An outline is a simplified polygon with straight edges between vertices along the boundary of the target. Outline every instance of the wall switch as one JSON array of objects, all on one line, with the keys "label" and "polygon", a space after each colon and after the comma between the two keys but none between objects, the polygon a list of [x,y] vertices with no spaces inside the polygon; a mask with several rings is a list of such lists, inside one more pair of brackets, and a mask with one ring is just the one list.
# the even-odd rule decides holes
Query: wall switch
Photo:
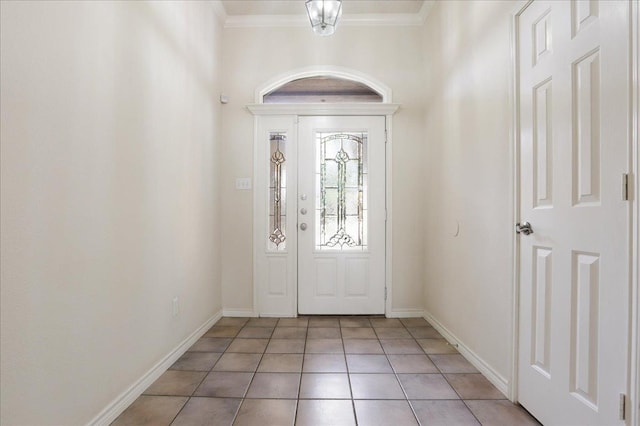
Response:
[{"label": "wall switch", "polygon": [[173,298],[172,303],[172,316],[174,317],[178,316],[179,312],[179,299],[177,296]]},{"label": "wall switch", "polygon": [[249,178],[236,178],[236,189],[239,190],[250,190],[251,188],[251,179]]}]

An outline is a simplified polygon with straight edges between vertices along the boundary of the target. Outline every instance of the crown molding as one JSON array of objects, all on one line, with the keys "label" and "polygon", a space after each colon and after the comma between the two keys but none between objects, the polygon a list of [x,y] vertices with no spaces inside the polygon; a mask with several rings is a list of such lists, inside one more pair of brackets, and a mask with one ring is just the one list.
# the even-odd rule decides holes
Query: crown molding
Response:
[{"label": "crown molding", "polygon": [[[294,27],[309,26],[309,21],[306,16],[298,15],[237,15],[233,16],[227,16],[224,22],[224,28],[265,27]],[[419,12],[414,14],[361,14],[343,15],[339,21],[339,26],[419,26],[423,24],[425,19]]]},{"label": "crown molding", "polygon": [[[309,21],[307,15],[228,15],[225,10],[222,2],[218,0],[212,1],[217,15],[224,23],[224,28],[279,27],[300,27],[309,25]],[[424,24],[436,0],[425,0],[419,12],[415,13],[379,14],[344,14],[339,21],[339,26],[420,26]]]}]

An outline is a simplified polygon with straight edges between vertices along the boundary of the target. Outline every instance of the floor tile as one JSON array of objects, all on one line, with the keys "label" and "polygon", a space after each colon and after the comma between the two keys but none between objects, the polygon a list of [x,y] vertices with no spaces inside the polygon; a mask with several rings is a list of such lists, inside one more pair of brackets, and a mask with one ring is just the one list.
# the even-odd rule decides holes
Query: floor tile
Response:
[{"label": "floor tile", "polygon": [[242,401],[241,399],[215,398],[194,398],[189,400],[171,426],[201,426],[205,425],[216,426],[231,426],[237,411]]},{"label": "floor tile", "polygon": [[205,352],[185,352],[170,368],[170,370],[206,371],[209,371],[222,354],[221,353]]},{"label": "floor tile", "polygon": [[175,425],[230,425],[235,420],[234,425],[293,425],[297,417],[297,425],[385,425],[402,426],[420,423],[431,425],[503,425],[538,424],[524,409],[511,403],[426,321],[421,318],[385,318],[381,316],[304,316],[297,318],[222,318],[133,403],[113,424],[118,425],[169,425],[173,419]]},{"label": "floor tile", "polygon": [[244,397],[251,381],[253,377],[253,373],[232,372],[211,372],[206,377],[202,383],[197,389],[194,394],[196,396],[217,397],[236,398],[240,398]]},{"label": "floor tile", "polygon": [[272,327],[272,328],[277,326],[279,319],[277,318],[252,318],[247,322],[246,326],[251,327]]},{"label": "floor tile", "polygon": [[399,374],[402,373],[438,373],[439,371],[430,359],[425,355],[414,355],[398,354],[396,355],[388,355],[388,358],[395,372]]},{"label": "floor tile", "polygon": [[328,327],[312,327],[308,329],[307,338],[310,339],[339,339],[343,336],[341,336],[340,328],[332,327],[326,328]]},{"label": "floor tile", "polygon": [[354,354],[382,354],[384,353],[380,344],[377,339],[344,339],[344,343],[345,353]]},{"label": "floor tile", "polygon": [[353,396],[354,399],[405,399],[404,394],[394,374],[350,374],[350,378]]},{"label": "floor tile", "polygon": [[247,393],[246,398],[267,398],[296,399],[298,396],[298,392],[300,380],[300,374],[294,373],[256,373]]},{"label": "floor tile", "polygon": [[339,327],[339,319],[335,318],[312,317],[310,318],[309,319],[309,327]]},{"label": "floor tile", "polygon": [[234,352],[237,353],[263,353],[265,350],[270,339],[235,339],[229,346],[226,351],[228,353]]},{"label": "floor tile", "polygon": [[354,403],[358,424],[360,426],[409,426],[418,424],[407,401],[356,400]]},{"label": "floor tile", "polygon": [[241,406],[233,426],[293,426],[295,418],[296,404],[295,400],[252,399],[251,399],[245,399]]},{"label": "floor tile", "polygon": [[515,425],[521,426],[532,425],[540,425],[537,421],[528,414],[525,410],[509,401],[503,400],[469,400],[465,402],[471,411],[483,426],[492,426]]},{"label": "floor tile", "polygon": [[207,372],[169,370],[164,373],[151,385],[144,391],[144,394],[149,395],[185,396],[190,396],[202,381],[207,374]]},{"label": "floor tile", "polygon": [[368,328],[372,327],[370,322],[368,318],[340,318],[339,322],[341,327],[346,328],[356,327],[360,328],[364,327]]},{"label": "floor tile", "polygon": [[454,354],[458,353],[457,349],[446,341],[445,339],[417,339],[418,344],[422,347],[425,353],[430,354]]},{"label": "floor tile", "polygon": [[346,356],[348,368],[350,373],[394,373],[385,355],[350,354]]},{"label": "floor tile", "polygon": [[262,359],[258,367],[258,372],[281,372],[300,373],[302,370],[303,354],[265,354]]},{"label": "floor tile", "polygon": [[404,327],[400,321],[401,320],[399,320],[395,318],[370,318],[370,322],[374,328],[381,327],[385,328],[390,327]]},{"label": "floor tile", "polygon": [[228,326],[214,326],[205,333],[204,337],[235,337],[238,333],[242,327],[232,326],[234,327]]},{"label": "floor tile", "polygon": [[449,383],[455,390],[459,394],[462,399],[504,399],[507,397],[501,392],[480,373],[468,373],[466,374],[446,374],[445,377]]},{"label": "floor tile", "polygon": [[112,426],[159,426],[170,425],[172,421],[188,400],[187,397],[149,396],[144,395],[137,398],[112,424]]},{"label": "floor tile", "polygon": [[350,399],[351,395],[348,375],[344,373],[340,374],[336,373],[306,373],[302,375],[300,390],[300,394],[299,398],[312,399]]},{"label": "floor tile", "polygon": [[236,338],[270,338],[273,332],[274,328],[272,327],[250,327],[246,326],[237,334]]},{"label": "floor tile", "polygon": [[400,320],[405,327],[419,327],[430,326],[430,324],[423,318],[400,318]]},{"label": "floor tile", "polygon": [[459,399],[458,395],[441,374],[399,374],[398,377],[406,393],[408,399]]},{"label": "floor tile", "polygon": [[405,328],[392,328],[394,327],[386,328],[382,328],[378,327],[374,329],[376,334],[379,339],[397,339],[399,338],[410,339],[413,337],[409,333]]},{"label": "floor tile", "polygon": [[308,325],[308,318],[281,318],[279,322],[278,323],[278,327],[307,327]]},{"label": "floor tile", "polygon": [[342,337],[346,339],[377,339],[376,335],[373,328],[369,327],[363,328],[365,327],[347,327],[341,329]]},{"label": "floor tile", "polygon": [[353,404],[351,400],[299,400],[296,421],[296,426],[355,426],[355,418],[353,408]]},{"label": "floor tile", "polygon": [[457,354],[447,354],[443,355],[428,355],[442,373],[478,373],[478,370],[461,355]]},{"label": "floor tile", "polygon": [[434,328],[429,326],[423,327],[408,327],[407,329],[412,336],[417,339],[430,338],[436,338],[440,339],[444,337]]},{"label": "floor tile", "polygon": [[262,356],[261,354],[228,353],[224,353],[215,365],[213,371],[247,372],[255,372]]},{"label": "floor tile", "polygon": [[453,425],[460,426],[479,426],[478,422],[471,412],[467,407],[463,401],[443,400],[417,400],[410,402],[420,423],[424,425],[435,426],[449,426]]},{"label": "floor tile", "polygon": [[414,339],[381,339],[380,342],[386,354],[424,354],[424,352]]},{"label": "floor tile", "polygon": [[266,353],[305,353],[305,339],[276,339],[272,338],[267,346]]},{"label": "floor tile", "polygon": [[307,339],[306,346],[306,353],[343,353],[344,351],[341,339]]},{"label": "floor tile", "polygon": [[334,372],[338,373],[347,371],[344,354],[305,354],[304,357],[303,368],[303,372],[308,373],[329,373]]},{"label": "floor tile", "polygon": [[219,320],[215,325],[216,326],[226,326],[241,327],[245,325],[249,320],[251,318],[245,317],[224,317]]},{"label": "floor tile", "polygon": [[196,352],[216,352],[220,353],[224,352],[229,345],[233,339],[231,338],[211,338],[203,337],[196,341],[194,345],[189,348],[189,351]]},{"label": "floor tile", "polygon": [[302,339],[306,338],[307,334],[307,327],[285,327],[279,326],[275,328],[273,333],[271,337],[274,339]]}]

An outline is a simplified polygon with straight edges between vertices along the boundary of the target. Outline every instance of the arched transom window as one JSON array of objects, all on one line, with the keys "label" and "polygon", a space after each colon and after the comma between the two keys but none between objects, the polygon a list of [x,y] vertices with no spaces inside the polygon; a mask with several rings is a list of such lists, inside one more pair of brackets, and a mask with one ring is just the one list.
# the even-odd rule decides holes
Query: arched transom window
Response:
[{"label": "arched transom window", "polygon": [[315,76],[293,80],[267,93],[263,98],[263,103],[320,103],[365,102],[379,103],[383,102],[383,97],[377,92],[370,87],[362,83],[356,81],[328,76]]}]

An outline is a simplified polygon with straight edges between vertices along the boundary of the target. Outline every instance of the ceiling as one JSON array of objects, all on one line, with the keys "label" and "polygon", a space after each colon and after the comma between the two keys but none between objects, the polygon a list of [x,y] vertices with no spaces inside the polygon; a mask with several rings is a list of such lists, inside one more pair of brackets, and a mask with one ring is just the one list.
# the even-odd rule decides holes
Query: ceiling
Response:
[{"label": "ceiling", "polygon": [[[306,11],[303,0],[223,0],[222,3],[227,16],[237,16],[284,15],[292,16],[295,15],[305,15]],[[424,0],[343,0],[343,15],[352,15],[391,14],[418,14],[423,6]]]}]

